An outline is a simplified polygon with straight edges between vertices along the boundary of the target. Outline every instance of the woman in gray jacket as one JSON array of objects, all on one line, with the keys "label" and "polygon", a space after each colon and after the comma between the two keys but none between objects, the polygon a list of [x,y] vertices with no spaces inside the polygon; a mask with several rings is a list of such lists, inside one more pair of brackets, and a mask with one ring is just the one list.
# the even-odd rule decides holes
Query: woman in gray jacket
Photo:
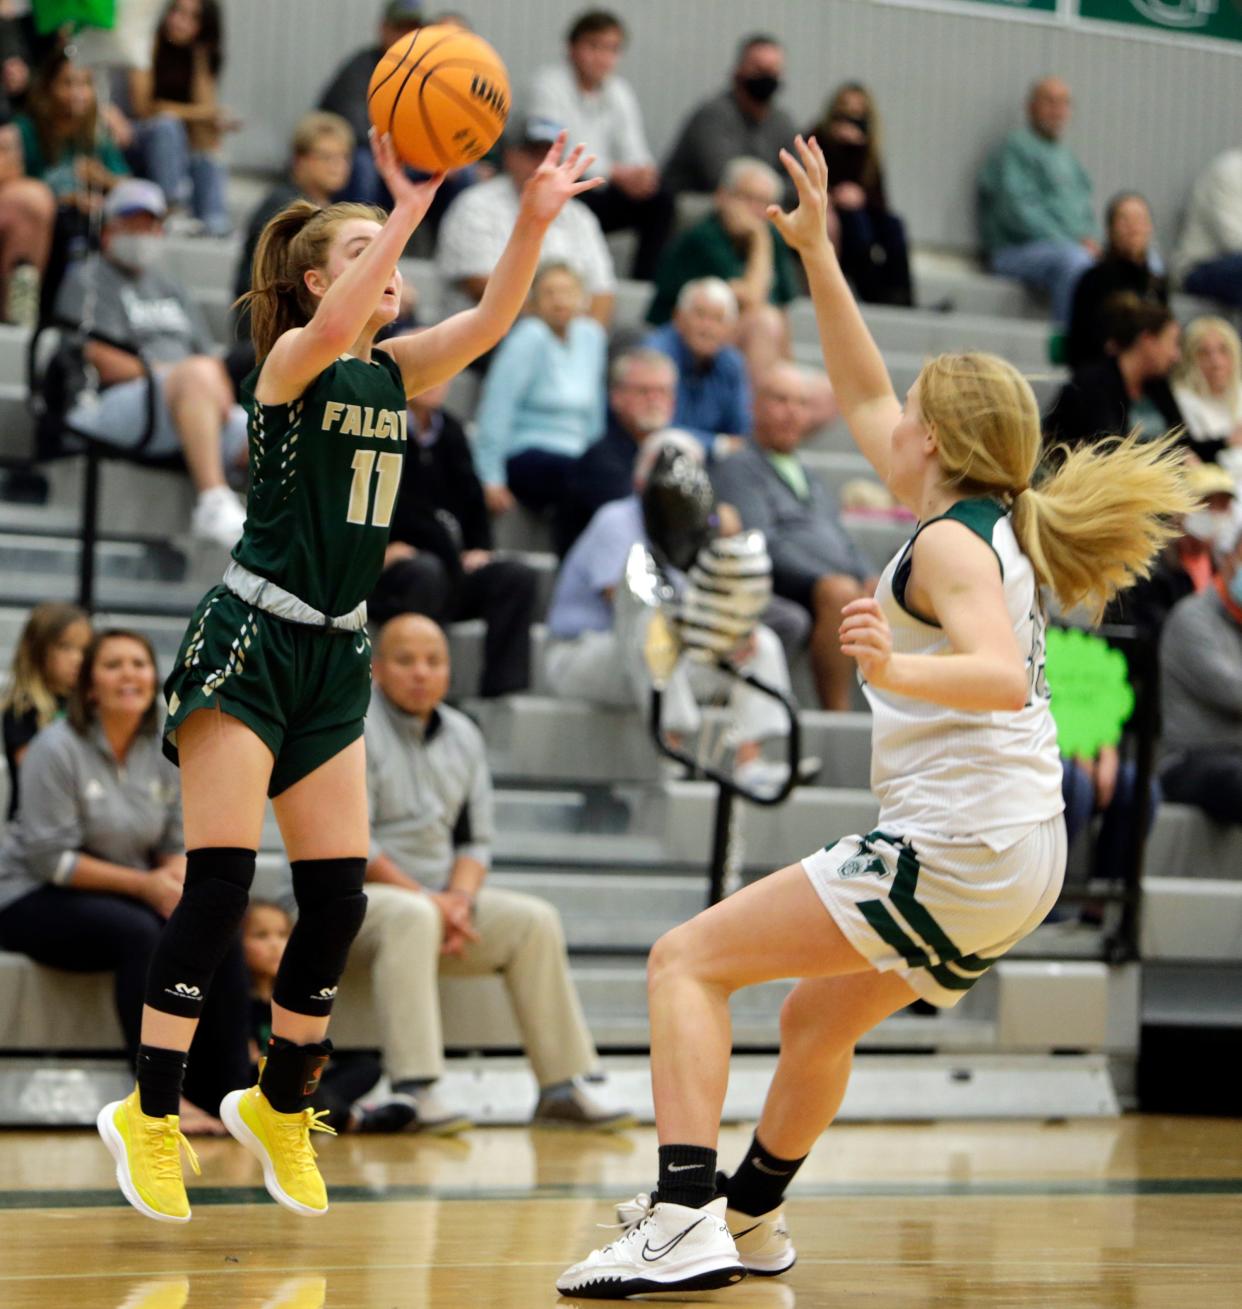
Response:
[{"label": "woman in gray jacket", "polygon": [[[34,738],[23,760],[20,806],[0,851],[0,949],[25,954],[41,964],[77,972],[113,972],[117,1012],[131,1062],[136,1058],[148,963],[163,924],[179,900],[185,868],[178,782],[175,768],[162,757],[155,693],[158,682],[154,653],[145,636],[113,628],[97,635],[88,647],[64,719],[53,722]],[[192,1107],[217,1104],[227,1090],[246,1081],[249,1069],[245,1039],[248,987],[239,942],[216,975],[191,1056],[181,1123],[184,1130],[222,1131],[217,1119]]]}]

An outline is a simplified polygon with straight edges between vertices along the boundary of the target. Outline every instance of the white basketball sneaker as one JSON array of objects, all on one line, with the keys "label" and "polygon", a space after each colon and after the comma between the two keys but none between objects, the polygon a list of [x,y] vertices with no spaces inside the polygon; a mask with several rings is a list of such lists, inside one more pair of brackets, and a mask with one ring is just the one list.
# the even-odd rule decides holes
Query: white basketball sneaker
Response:
[{"label": "white basketball sneaker", "polygon": [[777,1276],[793,1268],[797,1258],[782,1209],[777,1208],[764,1215],[753,1217],[732,1209],[726,1209],[726,1223],[736,1245],[740,1257],[749,1274],[760,1276]]},{"label": "white basketball sneaker", "polygon": [[[726,1207],[725,1221],[736,1246],[738,1254],[748,1273],[758,1276],[777,1276],[794,1267],[797,1257],[781,1207],[763,1215],[754,1217]],[[631,1200],[619,1203],[616,1210],[618,1223],[628,1230],[641,1221],[652,1209],[652,1197],[647,1193],[641,1192]]]},{"label": "white basketball sneaker", "polygon": [[680,1291],[716,1290],[742,1281],[747,1274],[724,1220],[726,1202],[722,1196],[701,1209],[659,1202],[615,1241],[568,1268],[556,1281],[556,1289],[563,1295],[591,1299],[623,1299],[631,1296]]}]

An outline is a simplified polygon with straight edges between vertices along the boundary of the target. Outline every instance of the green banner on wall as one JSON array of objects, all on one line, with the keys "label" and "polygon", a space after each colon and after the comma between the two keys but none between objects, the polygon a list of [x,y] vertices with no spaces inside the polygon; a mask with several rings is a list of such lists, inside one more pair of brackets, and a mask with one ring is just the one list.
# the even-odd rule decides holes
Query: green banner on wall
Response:
[{"label": "green banner on wall", "polygon": [[1202,37],[1242,43],[1242,7],[1237,0],[1078,0],[1078,14],[1082,19],[1135,26],[1176,36]]}]

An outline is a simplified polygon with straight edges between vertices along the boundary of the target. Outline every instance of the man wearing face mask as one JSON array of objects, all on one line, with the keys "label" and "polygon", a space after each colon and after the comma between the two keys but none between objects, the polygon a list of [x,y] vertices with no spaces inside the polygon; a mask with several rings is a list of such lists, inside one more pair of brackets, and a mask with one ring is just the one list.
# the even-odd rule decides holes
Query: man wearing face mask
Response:
[{"label": "man wearing face mask", "polygon": [[1168,800],[1198,806],[1219,823],[1242,824],[1242,534],[1236,517],[1230,516],[1231,527],[1227,546],[1220,551],[1220,571],[1215,583],[1176,605],[1165,626],[1160,645],[1163,732],[1160,780]]},{"label": "man wearing face mask", "polygon": [[[161,189],[150,181],[131,179],[116,185],[105,203],[101,239],[102,258],[84,260],[70,270],[57,297],[56,317],[68,323],[84,323],[90,306],[89,327],[140,354],[149,363],[157,389],[154,432],[143,453],[151,458],[181,454],[198,495],[190,525],[194,536],[231,549],[241,534],[246,511],[228,484],[225,470],[245,468],[247,444],[245,412],[235,403],[232,386],[221,361],[213,355],[209,328],[185,287],[160,269],[166,203]],[[101,392],[69,412],[69,423],[102,441],[125,449],[135,447],[146,425],[147,384],[141,364],[130,352],[93,340],[86,345],[86,358],[98,374]]]},{"label": "man wearing face mask", "polygon": [[[774,101],[782,85],[786,55],[776,36],[755,33],[741,41],[729,88],[699,105],[685,122],[662,173],[665,187],[672,195],[685,191],[711,193],[719,187],[726,164],[740,156],[757,158],[782,172],[778,151],[790,145],[797,130],[789,114]],[[786,199],[791,199],[791,187],[786,183]]]}]

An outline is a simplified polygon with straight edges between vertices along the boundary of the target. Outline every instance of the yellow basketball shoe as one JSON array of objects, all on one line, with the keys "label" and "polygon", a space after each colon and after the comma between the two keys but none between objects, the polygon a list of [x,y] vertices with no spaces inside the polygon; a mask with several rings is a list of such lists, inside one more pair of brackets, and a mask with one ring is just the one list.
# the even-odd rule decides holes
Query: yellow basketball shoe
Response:
[{"label": "yellow basketball shoe", "polygon": [[201,1172],[194,1149],[179,1129],[179,1116],[151,1117],[141,1111],[139,1094],[136,1088],[126,1099],[105,1105],[97,1117],[98,1131],[116,1162],[116,1176],[119,1187],[131,1205],[145,1216],[159,1221],[185,1223],[192,1217],[181,1168],[180,1152],[183,1147],[195,1175]]},{"label": "yellow basketball shoe", "polygon": [[327,1112],[308,1109],[292,1114],[282,1114],[273,1109],[258,1085],[231,1092],[221,1102],[220,1117],[230,1133],[258,1159],[263,1168],[266,1189],[273,1199],[296,1213],[314,1217],[326,1213],[329,1207],[326,1188],[315,1161],[316,1153],[310,1141],[310,1133],[316,1131],[334,1135],[336,1131],[324,1122]]}]

